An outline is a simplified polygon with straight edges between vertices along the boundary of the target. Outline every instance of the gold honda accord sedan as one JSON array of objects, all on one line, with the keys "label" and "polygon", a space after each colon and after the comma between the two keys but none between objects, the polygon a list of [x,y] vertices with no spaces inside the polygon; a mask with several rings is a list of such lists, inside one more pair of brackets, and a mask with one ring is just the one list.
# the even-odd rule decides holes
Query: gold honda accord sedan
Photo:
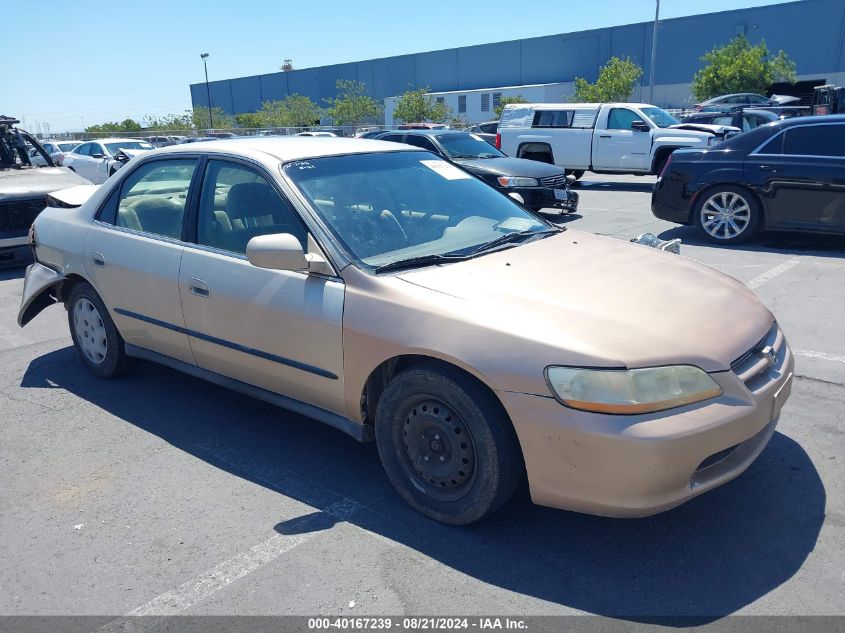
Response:
[{"label": "gold honda accord sedan", "polygon": [[334,138],[268,138],[225,140],[170,147],[140,155],[100,187],[84,186],[53,193],[30,231],[37,261],[27,271],[19,321],[22,327],[51,303],[63,303],[80,361],[97,377],[112,378],[126,369],[129,356],[157,362],[329,424],[363,441],[375,439],[388,478],[405,501],[432,519],[454,524],[473,523],[503,505],[525,475],[535,503],[605,516],[636,517],[667,510],[742,473],[766,446],[790,391],[794,358],[771,312],[739,282],[705,266],[656,249],[555,226],[458,167],[418,148],[380,141]]}]

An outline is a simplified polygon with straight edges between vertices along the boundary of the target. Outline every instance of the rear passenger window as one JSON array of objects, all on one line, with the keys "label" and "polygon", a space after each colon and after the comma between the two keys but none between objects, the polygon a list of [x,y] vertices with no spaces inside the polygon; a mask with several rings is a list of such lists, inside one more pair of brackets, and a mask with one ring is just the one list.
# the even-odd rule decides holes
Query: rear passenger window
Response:
[{"label": "rear passenger window", "polygon": [[840,157],[845,156],[845,125],[813,125],[790,128],[786,130],[782,154],[791,155]]},{"label": "rear passenger window", "polygon": [[223,161],[211,160],[208,164],[201,194],[198,225],[198,243],[234,253],[245,254],[247,244],[251,238],[260,235],[286,233],[293,234],[303,247],[307,249],[307,230],[298,215],[261,174],[249,167]]},{"label": "rear passenger window", "polygon": [[533,127],[554,128],[561,128],[570,127],[573,113],[571,110],[542,110],[534,112]]},{"label": "rear passenger window", "polygon": [[125,180],[122,185],[119,199],[115,225],[160,236],[181,239],[183,221],[189,187],[197,164],[196,159],[173,159],[146,162],[133,171]]}]

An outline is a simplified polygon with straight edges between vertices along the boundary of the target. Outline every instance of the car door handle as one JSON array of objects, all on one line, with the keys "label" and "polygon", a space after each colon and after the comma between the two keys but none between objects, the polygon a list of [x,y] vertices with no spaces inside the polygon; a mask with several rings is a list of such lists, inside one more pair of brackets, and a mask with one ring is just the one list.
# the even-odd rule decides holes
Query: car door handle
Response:
[{"label": "car door handle", "polygon": [[90,254],[91,260],[93,264],[98,267],[105,267],[105,260],[104,256],[100,253],[95,251],[91,251]]},{"label": "car door handle", "polygon": [[208,286],[205,282],[199,279],[195,278],[190,278],[189,283],[190,292],[198,296],[204,297],[208,297],[210,293]]},{"label": "car door handle", "polygon": [[761,165],[760,164],[759,169],[763,171],[768,171],[774,173],[778,170],[776,167],[771,165]]},{"label": "car door handle", "polygon": [[611,138],[611,135],[600,135],[599,138]]}]

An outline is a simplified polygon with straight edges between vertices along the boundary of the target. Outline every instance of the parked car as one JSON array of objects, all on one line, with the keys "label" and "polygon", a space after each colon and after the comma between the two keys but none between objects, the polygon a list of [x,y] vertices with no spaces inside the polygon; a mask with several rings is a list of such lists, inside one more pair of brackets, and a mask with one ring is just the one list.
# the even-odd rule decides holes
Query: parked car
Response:
[{"label": "parked car", "polygon": [[[2,116],[0,120],[0,266],[12,266],[28,263],[33,259],[29,244],[28,233],[34,219],[48,205],[48,196],[51,192],[90,183],[67,169],[55,165],[50,154],[34,136],[16,127],[19,121],[11,117]],[[17,146],[10,146],[10,136],[16,139],[19,135],[23,143],[29,143],[45,167],[22,165]],[[32,153],[23,155],[32,162]]]},{"label": "parked car", "polygon": [[386,131],[378,128],[373,130],[369,130],[360,134],[361,135],[356,135],[356,138],[369,139],[377,138]]},{"label": "parked car", "polygon": [[670,114],[652,105],[624,103],[594,104],[579,103],[567,104],[542,103],[538,104],[509,104],[505,106],[499,125],[496,146],[508,155],[554,164],[564,168],[578,179],[587,170],[605,173],[658,174],[672,151],[681,147],[708,147],[722,140],[726,134],[737,132],[735,128],[693,123],[682,124]]},{"label": "parked car", "polygon": [[[70,331],[81,363],[98,377],[114,377],[126,368],[128,356],[148,359],[288,408],[365,440],[374,438],[390,482],[410,505],[439,522],[466,524],[486,516],[507,501],[525,473],[535,503],[610,516],[642,516],[666,510],[734,478],[749,466],[772,436],[793,378],[793,356],[771,312],[741,283],[709,267],[657,249],[554,226],[447,161],[406,145],[356,139],[287,137],[173,146],[143,155],[81,202],[53,193],[62,208],[50,206],[35,221],[32,240],[38,261],[27,270],[18,321],[22,327],[55,300],[67,308]],[[731,314],[730,328],[712,315]],[[173,398],[194,397],[174,389]]]},{"label": "parked car", "polygon": [[[43,140],[40,144],[49,155],[55,165],[62,165],[65,153],[68,153],[81,143],[80,141]],[[46,160],[42,155],[38,148],[33,147],[29,152],[30,161],[33,165],[42,166],[49,166]]]},{"label": "parked car", "polygon": [[199,142],[211,141],[218,140],[218,137],[188,137],[184,139],[178,144],[185,144]]},{"label": "parked car", "polygon": [[324,131],[305,131],[296,134],[296,136],[313,137],[336,137],[337,135],[332,132]]},{"label": "parked car", "polygon": [[693,105],[693,111],[728,111],[737,107],[751,107],[768,110],[775,113],[781,118],[786,118],[811,114],[810,107],[801,105],[801,97],[786,95],[774,95],[767,97],[754,93],[739,93],[737,94],[724,95]]},{"label": "parked car", "polygon": [[779,120],[779,116],[775,112],[754,108],[736,107],[727,112],[709,111],[692,113],[682,119],[681,123],[701,123],[726,126],[732,126],[745,131]]},{"label": "parked car", "polygon": [[422,122],[416,123],[405,123],[397,126],[397,129],[402,130],[444,130],[449,129],[448,125],[440,123]]},{"label": "parked car", "polygon": [[840,114],[845,113],[845,88],[828,84],[814,88],[812,107],[812,114],[819,115]]},{"label": "parked car", "polygon": [[63,165],[95,184],[99,184],[105,181],[132,158],[144,152],[155,149],[151,144],[143,140],[133,139],[108,138],[82,143],[64,156]]},{"label": "parked car", "polygon": [[508,157],[475,134],[451,130],[430,131],[416,130],[385,132],[377,138],[381,140],[403,143],[433,152],[445,160],[452,162],[508,195],[513,195],[532,210],[551,209],[567,212],[577,211],[578,194],[570,190],[564,169],[535,161]]},{"label": "parked car", "polygon": [[474,125],[468,128],[468,131],[476,134],[489,143],[495,146],[496,142],[496,133],[497,135],[499,121],[497,120]]},{"label": "parked car", "polygon": [[154,136],[146,137],[146,141],[157,148],[178,144],[187,138],[186,136],[172,135],[168,135],[166,136]]},{"label": "parked car", "polygon": [[651,209],[656,217],[678,223],[696,225],[704,237],[713,242],[729,244],[745,241],[761,230],[828,232],[845,234],[845,115],[784,119],[749,131],[708,150],[679,150],[673,154],[654,190]]}]

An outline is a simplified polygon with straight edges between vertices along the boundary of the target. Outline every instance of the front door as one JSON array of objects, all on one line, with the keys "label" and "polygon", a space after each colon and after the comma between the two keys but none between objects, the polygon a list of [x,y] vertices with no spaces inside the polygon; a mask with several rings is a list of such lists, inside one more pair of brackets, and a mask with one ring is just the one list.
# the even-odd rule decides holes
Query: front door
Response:
[{"label": "front door", "polygon": [[207,165],[200,196],[195,245],[187,245],[183,255],[180,277],[180,294],[191,346],[198,365],[213,372],[338,413],[344,412],[342,369],[343,365],[342,324],[344,284],[338,279],[299,272],[271,270],[254,267],[245,257],[247,241],[257,235],[291,232],[306,248],[307,236],[305,225],[268,174],[250,164],[211,159]]},{"label": "front door", "polygon": [[643,122],[650,127],[649,123],[645,121],[635,112],[627,108],[613,108],[609,111],[607,128],[603,130],[597,128],[594,132],[593,168],[599,170],[632,172],[639,171],[648,171],[650,167],[651,135],[648,131],[633,130],[631,126],[636,121]]},{"label": "front door", "polygon": [[788,128],[756,153],[749,154],[745,166],[746,179],[761,190],[767,211],[767,225],[774,227],[816,230],[823,229],[845,232],[845,124],[828,124],[824,123],[797,126]]},{"label": "front door", "polygon": [[87,235],[84,262],[87,274],[108,308],[125,342],[189,363],[194,364],[184,326],[178,283],[179,271],[184,244],[182,240],[186,203],[190,184],[199,159],[181,158],[147,161],[137,166],[105,203]]}]

